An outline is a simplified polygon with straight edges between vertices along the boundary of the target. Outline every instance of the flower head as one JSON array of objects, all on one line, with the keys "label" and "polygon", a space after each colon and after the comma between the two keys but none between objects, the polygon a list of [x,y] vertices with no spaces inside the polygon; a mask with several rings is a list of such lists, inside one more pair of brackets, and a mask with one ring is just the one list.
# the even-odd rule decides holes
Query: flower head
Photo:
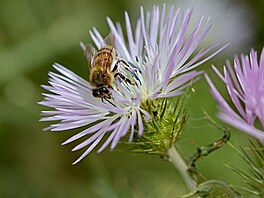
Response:
[{"label": "flower head", "polygon": [[[93,97],[91,84],[59,64],[54,65],[55,69],[62,74],[49,73],[50,78],[49,82],[50,86],[42,86],[47,90],[53,94],[44,94],[45,98],[40,104],[53,108],[55,110],[42,112],[44,116],[41,121],[60,121],[59,123],[53,124],[47,129],[53,131],[61,131],[86,126],[87,128],[69,139],[62,144],[66,144],[88,136],[88,138],[74,148],[74,151],[88,146],[87,150],[73,163],[77,163],[97,146],[104,136],[108,134],[108,137],[98,151],[102,151],[105,147],[111,143],[110,149],[115,148],[120,139],[130,132],[129,141],[133,140],[134,132],[141,136],[144,130],[144,123],[151,119],[151,114],[144,104],[149,101],[181,95],[184,89],[189,86],[198,75],[203,72],[192,70],[202,64],[222,50],[223,48],[218,49],[217,44],[207,49],[201,49],[195,54],[194,52],[198,47],[206,35],[210,28],[208,19],[201,18],[191,33],[187,33],[192,11],[188,10],[184,12],[171,6],[167,14],[165,4],[160,11],[158,6],[154,6],[152,11],[145,14],[142,7],[140,17],[137,22],[135,31],[132,31],[131,25],[128,13],[125,13],[125,20],[127,36],[125,37],[122,31],[120,24],[115,25],[109,18],[107,20],[111,31],[115,39],[115,47],[117,58],[125,61],[130,65],[129,72],[137,85],[132,85],[119,80],[115,80],[111,90],[113,97],[104,103],[101,99]],[[98,50],[101,48],[105,41],[99,32],[94,27],[90,34]],[[128,41],[126,45],[126,38]]]},{"label": "flower head", "polygon": [[[232,109],[230,105],[224,99],[213,84],[208,76],[206,75],[207,80],[211,89],[212,94],[219,104],[220,108],[219,116],[222,120],[235,127],[243,131],[248,134],[257,138],[263,142],[264,140],[264,49],[263,49],[258,63],[257,52],[252,49],[249,55],[241,55],[239,60],[239,56],[235,56],[234,61],[234,67],[232,67],[229,61],[226,62],[226,66],[223,67],[224,71],[224,76],[213,66],[214,70],[220,78],[226,85],[228,92],[235,109]],[[260,128],[255,127],[257,120],[259,120],[260,124]]]}]

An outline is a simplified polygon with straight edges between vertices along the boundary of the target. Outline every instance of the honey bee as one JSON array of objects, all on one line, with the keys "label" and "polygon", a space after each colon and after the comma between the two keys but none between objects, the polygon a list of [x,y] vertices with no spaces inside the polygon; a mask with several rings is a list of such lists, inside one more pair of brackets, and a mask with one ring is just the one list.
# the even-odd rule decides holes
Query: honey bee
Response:
[{"label": "honey bee", "polygon": [[116,59],[116,55],[114,45],[115,40],[113,34],[110,34],[104,39],[105,43],[97,52],[89,43],[85,48],[85,54],[90,73],[89,76],[89,81],[93,88],[92,91],[92,95],[99,98],[108,100],[112,98],[112,94],[110,90],[111,89],[116,77],[120,77],[123,80],[130,84],[135,85],[134,81],[127,78],[117,70],[120,64],[126,66],[124,67],[129,67],[128,63],[122,59]]}]

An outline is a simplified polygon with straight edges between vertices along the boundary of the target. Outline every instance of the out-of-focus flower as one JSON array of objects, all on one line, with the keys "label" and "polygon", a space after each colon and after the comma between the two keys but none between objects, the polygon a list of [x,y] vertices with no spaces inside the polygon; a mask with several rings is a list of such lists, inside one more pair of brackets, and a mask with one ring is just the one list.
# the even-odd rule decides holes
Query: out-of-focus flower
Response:
[{"label": "out-of-focus flower", "polygon": [[[250,135],[255,137],[264,142],[264,49],[263,49],[258,63],[257,52],[252,49],[249,55],[241,55],[239,60],[239,56],[235,56],[234,61],[234,67],[232,67],[229,61],[226,62],[226,66],[223,67],[224,71],[224,76],[213,66],[214,70],[220,78],[226,85],[229,95],[233,104],[235,108],[233,109],[226,101],[221,95],[211,81],[208,75],[205,76],[208,82],[211,89],[211,93],[219,104],[220,108],[219,116],[222,120],[231,125],[241,130]],[[260,125],[257,129],[256,124],[259,120]]]},{"label": "out-of-focus flower", "polygon": [[[109,18],[107,20],[115,40],[115,48],[118,57],[126,61],[131,65],[130,70],[137,85],[132,85],[115,80],[112,92],[113,97],[110,101],[103,103],[101,99],[93,97],[91,84],[59,64],[53,65],[61,74],[50,72],[49,86],[42,86],[47,90],[53,94],[45,94],[44,100],[39,104],[56,109],[51,111],[43,111],[43,116],[42,121],[60,121],[59,123],[53,124],[47,129],[53,131],[61,131],[86,126],[87,128],[69,139],[62,144],[66,144],[89,135],[89,137],[73,149],[74,151],[82,148],[88,146],[87,150],[73,163],[77,163],[97,146],[105,135],[109,135],[108,139],[105,141],[98,151],[102,151],[107,145],[111,143],[111,149],[115,148],[121,137],[130,132],[129,141],[132,141],[134,134],[142,135],[144,128],[144,121],[148,121],[151,117],[149,110],[146,106],[147,101],[151,101],[180,95],[186,87],[188,87],[201,72],[193,70],[220,52],[224,47],[218,49],[217,44],[207,49],[201,49],[194,53],[197,49],[210,29],[209,20],[201,18],[191,33],[187,33],[192,11],[188,10],[184,12],[171,6],[167,13],[165,5],[161,8],[153,5],[153,10],[145,15],[142,7],[140,17],[137,21],[135,32],[132,29],[128,13],[125,13],[125,20],[127,36],[125,37],[119,23],[115,26]],[[94,27],[90,34],[97,48],[100,49],[104,43],[104,39]],[[128,42],[126,45],[126,38]]]},{"label": "out-of-focus flower", "polygon": [[[238,52],[242,49],[250,47],[250,46],[254,39],[255,29],[256,24],[254,18],[254,14],[247,5],[248,4],[242,2],[238,3],[228,0],[167,0],[165,4],[174,4],[182,8],[182,9],[193,8],[193,16],[191,24],[190,22],[190,27],[194,27],[196,25],[196,21],[200,19],[201,16],[210,17],[211,24],[215,24],[212,29],[209,33],[204,40],[203,45],[208,46],[212,44],[217,42],[222,43],[230,43],[229,47],[225,51],[225,53],[231,53]],[[153,1],[150,0],[146,1],[132,1],[128,1],[132,11],[138,4],[143,5],[150,8]]]}]

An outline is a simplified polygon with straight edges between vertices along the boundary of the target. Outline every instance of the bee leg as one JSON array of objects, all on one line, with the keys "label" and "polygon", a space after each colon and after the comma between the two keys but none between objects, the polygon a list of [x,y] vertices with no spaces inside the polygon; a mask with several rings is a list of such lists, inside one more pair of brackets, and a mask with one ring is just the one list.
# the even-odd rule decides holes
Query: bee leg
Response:
[{"label": "bee leg", "polygon": [[123,64],[125,69],[126,69],[130,71],[129,69],[130,67],[130,66],[125,60],[121,59],[119,59],[116,63],[115,65],[119,66],[117,65],[119,64]]},{"label": "bee leg", "polygon": [[116,63],[115,64],[114,68],[113,68],[112,72],[115,72],[119,66],[119,64],[122,64],[123,67],[130,72],[134,74],[136,70],[137,71],[139,70],[137,69],[136,68],[129,65],[126,61],[122,59],[118,59]]},{"label": "bee leg", "polygon": [[105,103],[104,100],[105,100],[115,107],[117,106],[111,102],[108,98],[101,98],[102,102]]},{"label": "bee leg", "polygon": [[113,67],[113,72],[116,70],[119,64],[123,64],[121,65],[127,70],[135,75],[136,75],[136,71],[137,72],[141,73],[142,72],[135,67],[130,65],[126,62],[126,61],[122,59],[118,59],[118,61],[116,63],[114,69]]},{"label": "bee leg", "polygon": [[[119,66],[120,63],[125,69],[131,73],[136,80],[140,82],[140,84],[142,84],[138,76],[138,73],[142,73],[139,69],[133,66],[129,65],[126,61],[122,59],[118,59],[118,60],[115,65],[112,71],[113,72],[115,72]],[[138,63],[138,60],[136,56],[137,61]]]},{"label": "bee leg", "polygon": [[114,69],[113,67],[112,72],[116,72],[119,66],[119,64],[122,64],[122,67],[123,65],[125,69],[131,72],[130,69],[131,68],[129,64],[124,60],[122,59],[118,59],[114,66]]},{"label": "bee leg", "polygon": [[[121,64],[125,65],[125,69],[126,69],[131,72],[134,73],[138,73],[136,72],[142,73],[142,71],[137,67],[132,65],[134,64],[130,63],[127,63],[125,60],[121,59],[118,61],[117,62],[123,63]],[[139,63],[138,57],[136,55],[136,62]]]},{"label": "bee leg", "polygon": [[122,59],[118,59],[114,66],[114,68],[112,70],[113,73],[116,73],[115,77],[119,75],[121,79],[122,79],[128,83],[132,85],[136,85],[137,84],[133,81],[125,77],[123,76],[125,75],[120,74],[119,69],[118,71],[118,67],[120,67],[120,63],[122,67],[128,71],[133,75],[133,79],[134,78],[141,83],[141,82],[138,76],[139,75],[137,74],[142,72],[140,71],[136,68],[129,65],[126,61]]},{"label": "bee leg", "polygon": [[124,81],[132,85],[135,85],[135,82],[133,82],[129,79],[127,78],[122,74],[118,72],[119,73],[115,73],[114,77],[116,78],[118,76]]},{"label": "bee leg", "polygon": [[116,72],[116,71],[118,67],[118,61],[114,66],[114,68],[112,70],[113,73]]}]

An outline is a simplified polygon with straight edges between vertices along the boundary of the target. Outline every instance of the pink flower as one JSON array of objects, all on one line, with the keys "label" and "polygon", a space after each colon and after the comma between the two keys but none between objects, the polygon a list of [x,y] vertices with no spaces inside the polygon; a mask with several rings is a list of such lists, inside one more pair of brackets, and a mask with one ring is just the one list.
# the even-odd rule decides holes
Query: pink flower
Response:
[{"label": "pink flower", "polygon": [[[219,118],[231,125],[250,135],[255,137],[264,142],[264,47],[263,49],[258,63],[257,52],[252,49],[249,55],[241,55],[239,60],[239,56],[235,56],[234,61],[234,67],[232,67],[229,61],[226,62],[226,66],[223,67],[224,71],[224,76],[213,66],[214,70],[219,77],[226,85],[226,87],[232,102],[235,108],[231,108],[231,107],[221,95],[211,81],[207,74],[205,76],[209,85],[211,89],[211,93],[218,103],[220,108]],[[256,128],[256,122],[260,121],[260,128]]]}]

